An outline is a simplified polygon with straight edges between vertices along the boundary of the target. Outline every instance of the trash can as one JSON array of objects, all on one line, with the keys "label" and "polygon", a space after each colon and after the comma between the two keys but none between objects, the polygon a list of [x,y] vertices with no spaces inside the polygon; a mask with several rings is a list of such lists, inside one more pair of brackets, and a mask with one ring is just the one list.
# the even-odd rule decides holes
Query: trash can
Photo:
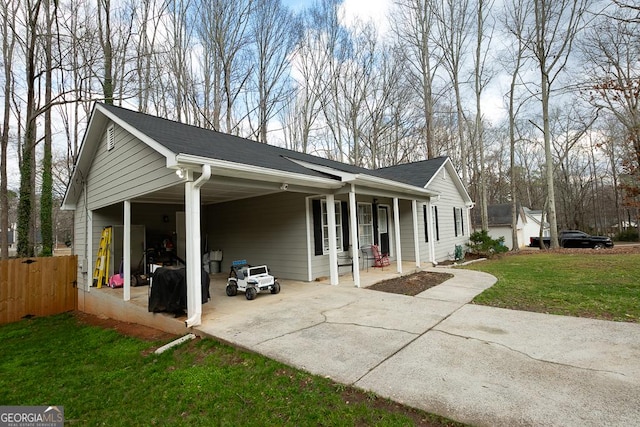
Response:
[{"label": "trash can", "polygon": [[215,250],[210,252],[209,261],[209,270],[211,274],[221,273],[221,263],[223,256],[223,254],[221,250]]}]

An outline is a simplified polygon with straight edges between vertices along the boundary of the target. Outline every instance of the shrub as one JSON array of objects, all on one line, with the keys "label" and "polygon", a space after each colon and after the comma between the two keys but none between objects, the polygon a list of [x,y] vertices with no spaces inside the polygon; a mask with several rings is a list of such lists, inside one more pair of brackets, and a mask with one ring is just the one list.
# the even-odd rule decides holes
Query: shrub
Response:
[{"label": "shrub", "polygon": [[508,248],[504,244],[504,237],[499,237],[498,239],[494,239],[489,236],[487,230],[481,230],[471,234],[469,243],[467,244],[470,253],[472,253],[487,257],[491,257],[497,254],[507,252]]},{"label": "shrub", "polygon": [[630,229],[619,232],[615,237],[614,240],[621,241],[631,242],[632,241],[638,241],[638,237],[639,237],[637,229]]}]

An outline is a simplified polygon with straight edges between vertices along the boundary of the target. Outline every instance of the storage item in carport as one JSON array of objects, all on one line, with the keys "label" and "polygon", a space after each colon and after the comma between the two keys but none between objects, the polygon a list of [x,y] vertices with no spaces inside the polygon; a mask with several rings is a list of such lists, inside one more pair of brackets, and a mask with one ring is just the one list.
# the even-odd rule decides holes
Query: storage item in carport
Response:
[{"label": "storage item in carport", "polygon": [[[183,267],[178,268],[170,267],[163,267],[155,270],[152,279],[148,307],[148,312],[169,312],[178,315],[183,315],[187,307],[186,269]],[[209,288],[210,281],[209,275],[203,270],[201,270],[201,280],[202,304],[207,303],[210,297]]]},{"label": "storage item in carport", "polygon": [[238,291],[245,292],[245,296],[247,300],[252,300],[262,291],[269,291],[273,294],[280,293],[280,285],[276,278],[269,274],[267,265],[255,266],[251,266],[247,264],[246,260],[233,261],[230,272],[226,288],[226,293],[229,297],[237,295]]},{"label": "storage item in carport", "polygon": [[124,279],[122,275],[118,273],[113,275],[109,278],[108,285],[109,287],[114,288],[119,288],[124,286]]}]

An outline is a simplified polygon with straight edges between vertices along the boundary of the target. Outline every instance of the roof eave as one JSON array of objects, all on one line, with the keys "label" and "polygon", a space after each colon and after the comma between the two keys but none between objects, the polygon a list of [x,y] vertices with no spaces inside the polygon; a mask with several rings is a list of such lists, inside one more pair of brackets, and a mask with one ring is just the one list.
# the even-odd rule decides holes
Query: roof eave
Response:
[{"label": "roof eave", "polygon": [[326,189],[338,189],[345,185],[343,182],[333,179],[288,172],[250,165],[180,153],[175,158],[175,165],[171,168],[178,169],[182,167],[187,168],[198,168],[205,164],[211,166],[213,175],[256,180],[310,186]]}]

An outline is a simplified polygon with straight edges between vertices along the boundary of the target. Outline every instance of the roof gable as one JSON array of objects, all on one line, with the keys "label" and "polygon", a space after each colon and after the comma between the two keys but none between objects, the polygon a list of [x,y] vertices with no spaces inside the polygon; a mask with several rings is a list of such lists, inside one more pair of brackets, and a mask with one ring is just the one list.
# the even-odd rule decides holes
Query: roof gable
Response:
[{"label": "roof gable", "polygon": [[444,171],[450,176],[463,199],[470,208],[473,203],[461,179],[451,161],[449,157],[445,156],[435,158],[416,162],[397,165],[379,169],[378,168],[377,172],[388,178],[409,184],[422,187],[428,189],[440,171]]}]

